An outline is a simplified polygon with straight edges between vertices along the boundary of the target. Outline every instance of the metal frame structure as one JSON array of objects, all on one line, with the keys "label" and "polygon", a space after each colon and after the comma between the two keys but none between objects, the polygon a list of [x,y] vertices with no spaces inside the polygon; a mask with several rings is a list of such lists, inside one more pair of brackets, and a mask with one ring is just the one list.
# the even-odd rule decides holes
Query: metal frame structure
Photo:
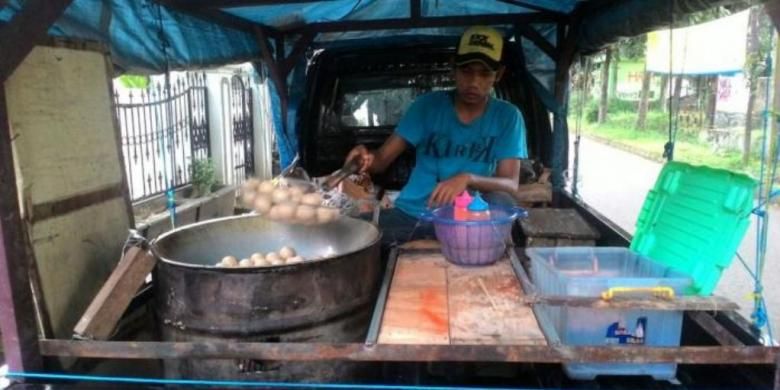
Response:
[{"label": "metal frame structure", "polygon": [[39,341],[42,356],[103,359],[249,359],[265,361],[284,361],[295,362],[328,360],[374,362],[423,362],[430,361],[528,363],[572,363],[587,362],[648,364],[653,363],[704,364],[749,364],[776,365],[776,383],[780,377],[780,347],[746,345],[717,322],[709,313],[724,310],[733,310],[735,305],[723,299],[712,297],[679,297],[674,301],[656,299],[616,298],[609,301],[587,298],[540,296],[527,274],[521,260],[513,250],[508,251],[511,265],[527,296],[524,302],[531,305],[542,304],[609,309],[642,308],[656,310],[686,310],[691,318],[721,345],[713,346],[649,347],[636,346],[629,348],[619,346],[597,347],[565,346],[552,328],[544,323],[545,315],[535,315],[544,330],[548,345],[448,345],[378,344],[378,333],[399,253],[413,252],[418,255],[432,249],[399,249],[391,252],[367,337],[365,343],[261,343],[257,342],[239,343],[224,341],[186,342],[147,342],[60,340],[51,339]]},{"label": "metal frame structure", "polygon": [[[572,347],[563,345],[553,335],[546,346],[521,346],[385,345],[373,343],[331,344],[303,343],[162,342],[78,341],[39,338],[30,283],[31,254],[25,244],[27,238],[20,215],[11,145],[11,132],[3,87],[0,90],[0,322],[6,359],[11,372],[40,372],[44,357],[126,359],[232,358],[293,361],[336,360],[363,361],[441,361],[558,363],[587,361],[633,363],[669,362],[684,364],[759,364],[776,366],[774,389],[780,390],[780,347],[747,346],[717,323],[706,311],[732,310],[731,304],[717,299],[685,298],[677,305],[654,302],[603,302],[590,299],[573,299],[561,297],[541,297],[536,295],[518,259],[513,257],[514,270],[529,295],[528,304],[539,303],[614,308],[627,305],[661,309],[682,309],[696,311],[692,318],[723,345],[719,346],[686,346],[675,348]],[[508,3],[534,9],[538,13],[447,17],[421,17],[420,0],[409,0],[410,17],[403,19],[318,23],[282,30],[256,24],[224,12],[218,8],[268,4],[299,3],[303,0],[156,0],[161,4],[220,25],[256,34],[261,51],[262,60],[269,66],[271,77],[279,90],[285,118],[287,101],[286,77],[297,57],[303,53],[318,33],[340,31],[456,26],[476,24],[507,24],[520,25],[536,22],[559,23],[557,47],[553,47],[530,29],[521,27],[518,32],[536,44],[556,61],[555,96],[559,103],[564,103],[570,66],[576,54],[575,39],[579,21],[576,15],[563,15],[520,0],[501,0]],[[4,82],[73,0],[29,0],[11,21],[0,26],[0,82]],[[275,39],[277,48],[283,47],[284,40],[294,36],[299,37],[290,56],[285,57],[283,50],[272,51],[268,40]],[[776,27],[780,28],[780,6],[775,1],[767,7]],[[558,114],[555,121],[565,121]]]}]

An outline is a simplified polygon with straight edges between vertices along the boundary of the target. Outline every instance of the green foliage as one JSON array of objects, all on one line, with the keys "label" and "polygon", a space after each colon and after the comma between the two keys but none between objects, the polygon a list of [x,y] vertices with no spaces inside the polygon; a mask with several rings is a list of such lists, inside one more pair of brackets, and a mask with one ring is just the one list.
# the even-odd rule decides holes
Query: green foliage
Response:
[{"label": "green foliage", "polygon": [[118,78],[120,82],[125,88],[134,89],[146,89],[150,83],[150,79],[148,76],[140,75],[123,75]]},{"label": "green foliage", "polygon": [[642,34],[644,35],[621,39],[617,46],[618,53],[621,60],[630,60],[632,61],[643,60],[645,56],[646,48],[647,34]]},{"label": "green foliage", "polygon": [[[605,124],[588,123],[583,124],[583,133],[605,139],[613,143],[649,157],[661,160],[665,144],[668,140],[668,114],[658,111],[648,111],[646,122],[646,129],[642,131],[635,130],[636,112],[626,112],[611,114]],[[743,164],[741,152],[732,151],[716,151],[708,143],[699,141],[697,136],[683,132],[678,132],[675,144],[675,159],[698,165],[704,165],[748,173],[757,176],[760,164],[760,160],[756,157],[752,157],[747,165]]]},{"label": "green foliage", "polygon": [[195,197],[209,195],[217,182],[216,177],[216,173],[214,164],[211,158],[194,160],[191,166],[191,177],[193,189],[193,194]]},{"label": "green foliage", "polygon": [[[635,113],[637,109],[637,103],[635,102],[618,99],[611,99],[608,103],[608,119],[615,114],[626,113]],[[583,110],[585,116],[584,121],[588,123],[597,122],[599,106],[597,100],[590,100],[585,106]],[[575,112],[580,108],[577,106],[570,106],[574,108]]]},{"label": "green foliage", "polygon": [[749,84],[754,87],[756,82],[759,77],[766,76],[765,74],[768,69],[768,64],[766,64],[766,60],[769,54],[772,50],[772,41],[773,29],[766,13],[760,8],[755,8],[751,10],[751,18],[757,18],[756,23],[756,30],[749,29],[748,35],[755,33],[755,47],[751,47],[750,36],[748,38],[748,52],[746,56],[744,70]]}]

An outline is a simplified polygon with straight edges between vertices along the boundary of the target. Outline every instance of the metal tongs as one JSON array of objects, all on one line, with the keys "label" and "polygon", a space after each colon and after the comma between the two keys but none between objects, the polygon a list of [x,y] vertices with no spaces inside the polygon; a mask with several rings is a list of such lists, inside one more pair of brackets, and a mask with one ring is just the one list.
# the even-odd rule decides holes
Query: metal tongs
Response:
[{"label": "metal tongs", "polygon": [[351,175],[358,172],[360,167],[360,160],[353,160],[345,163],[343,167],[333,173],[329,176],[321,180],[317,179],[312,180],[306,171],[302,168],[297,166],[300,157],[296,155],[292,162],[274,178],[275,183],[284,182],[290,183],[295,182],[306,183],[312,190],[320,193],[323,197],[323,205],[326,206],[340,209],[342,214],[350,214],[356,207],[355,203],[348,195],[344,194],[338,189],[338,185],[345,179]]},{"label": "metal tongs", "polygon": [[357,173],[360,168],[360,164],[358,159],[352,159],[344,164],[341,168],[333,173],[322,182],[321,187],[325,192],[329,192],[341,183],[345,179],[351,175]]}]

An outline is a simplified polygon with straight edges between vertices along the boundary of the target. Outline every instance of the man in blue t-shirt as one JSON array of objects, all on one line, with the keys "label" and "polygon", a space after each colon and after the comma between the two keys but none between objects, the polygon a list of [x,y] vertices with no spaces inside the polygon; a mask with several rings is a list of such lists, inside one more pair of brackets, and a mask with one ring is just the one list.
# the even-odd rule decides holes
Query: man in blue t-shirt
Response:
[{"label": "man in blue t-shirt", "polygon": [[526,132],[522,114],[511,103],[491,97],[491,91],[505,70],[500,62],[504,39],[497,30],[489,27],[475,26],[467,30],[461,38],[455,59],[454,77],[456,86],[454,90],[431,92],[416,99],[402,118],[395,131],[378,150],[369,151],[363,144],[356,147],[347,155],[347,160],[360,159],[362,172],[381,173],[409,146],[416,147],[416,164],[407,183],[396,200],[394,209],[382,210],[379,222],[385,244],[407,241],[429,235],[431,231],[430,226],[418,223],[418,217],[428,208],[451,204],[455,197],[468,188],[488,194],[489,202],[491,193],[514,194],[518,187],[521,164],[520,159],[527,157]]}]

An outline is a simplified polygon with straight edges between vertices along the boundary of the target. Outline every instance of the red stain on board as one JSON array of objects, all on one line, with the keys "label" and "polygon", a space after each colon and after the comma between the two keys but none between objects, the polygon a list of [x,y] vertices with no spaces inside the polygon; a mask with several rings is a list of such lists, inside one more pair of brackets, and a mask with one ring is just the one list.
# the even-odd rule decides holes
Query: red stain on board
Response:
[{"label": "red stain on board", "polygon": [[429,320],[431,324],[433,324],[437,333],[444,333],[448,332],[448,321],[440,315],[435,312],[432,308],[440,308],[444,303],[440,294],[438,294],[436,290],[432,288],[427,288],[420,293],[420,296],[422,303],[420,310],[422,315]]}]

